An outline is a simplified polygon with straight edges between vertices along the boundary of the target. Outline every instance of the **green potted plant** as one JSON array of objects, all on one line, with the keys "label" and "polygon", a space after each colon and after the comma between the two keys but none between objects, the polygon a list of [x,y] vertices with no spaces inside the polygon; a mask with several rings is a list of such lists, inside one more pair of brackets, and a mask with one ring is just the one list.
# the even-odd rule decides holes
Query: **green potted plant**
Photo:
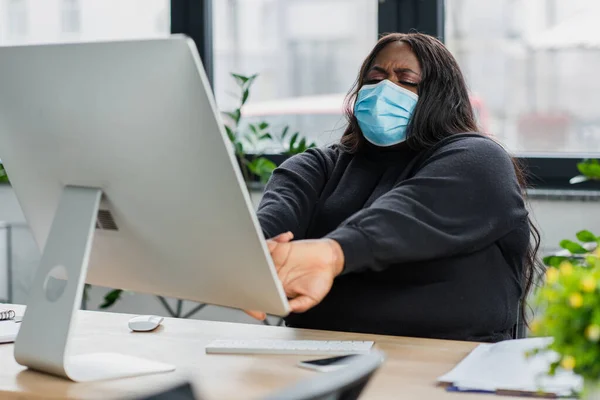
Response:
[{"label": "green potted plant", "polygon": [[600,161],[597,159],[585,159],[577,164],[577,168],[580,173],[581,174],[570,179],[570,184],[576,184],[589,181],[600,181]]},{"label": "green potted plant", "polygon": [[[315,142],[310,142],[298,132],[291,134],[289,126],[285,126],[279,134],[272,134],[269,123],[265,121],[244,124],[242,120],[242,110],[250,96],[250,90],[258,75],[244,76],[239,74],[231,73],[232,77],[238,86],[240,93],[239,106],[233,110],[223,113],[226,119],[225,128],[228,136],[233,146],[243,175],[246,182],[250,187],[254,183],[259,182],[263,184],[267,182],[275,168],[288,157],[304,152],[308,149],[316,146]],[[284,149],[282,153],[276,154],[264,154],[255,150],[270,143],[276,143]],[[253,149],[254,153],[248,152],[248,148]]]},{"label": "green potted plant", "polygon": [[560,244],[564,250],[562,254],[549,256],[543,260],[548,267],[545,281],[536,293],[534,303],[538,311],[538,315],[531,324],[530,328],[533,335],[554,338],[547,347],[536,350],[535,354],[542,352],[553,352],[558,356],[550,366],[549,375],[553,375],[560,369],[569,370],[581,376],[584,381],[584,390],[582,396],[587,399],[600,398],[600,238],[588,230],[576,233],[578,241],[564,240]]},{"label": "green potted plant", "polygon": [[249,99],[251,87],[257,76],[256,74],[248,77],[237,74],[231,74],[237,83],[241,93],[240,103],[238,107],[232,111],[225,112],[224,115],[228,121],[224,124],[228,136],[233,146],[243,176],[246,182],[251,182],[257,178],[262,182],[266,182],[276,166],[272,161],[260,154],[248,155],[245,149],[250,146],[256,148],[263,142],[268,141],[273,139],[272,135],[268,132],[269,124],[265,122],[250,124],[244,127],[241,123],[243,107]]}]

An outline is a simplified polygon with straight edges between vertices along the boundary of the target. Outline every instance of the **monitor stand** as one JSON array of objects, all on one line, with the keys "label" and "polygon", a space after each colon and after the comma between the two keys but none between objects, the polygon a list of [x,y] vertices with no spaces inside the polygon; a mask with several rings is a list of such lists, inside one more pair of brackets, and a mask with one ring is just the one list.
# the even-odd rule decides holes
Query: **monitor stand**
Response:
[{"label": "monitor stand", "polygon": [[127,377],[172,371],[176,368],[167,364],[121,354],[102,353],[75,355],[69,355],[70,336],[75,320],[75,314],[80,308],[91,249],[102,192],[100,189],[71,186],[66,186],[63,191],[29,295],[28,305],[15,343],[14,354],[17,362],[34,370],[49,373],[78,382],[85,382]]}]

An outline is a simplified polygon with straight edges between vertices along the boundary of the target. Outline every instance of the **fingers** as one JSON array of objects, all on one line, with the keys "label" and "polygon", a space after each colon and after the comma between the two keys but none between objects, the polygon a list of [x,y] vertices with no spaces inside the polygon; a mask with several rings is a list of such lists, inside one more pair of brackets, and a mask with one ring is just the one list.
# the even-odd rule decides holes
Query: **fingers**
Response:
[{"label": "fingers", "polygon": [[279,243],[286,243],[290,241],[294,238],[294,236],[292,232],[288,231],[289,232],[282,233],[276,236],[269,240]]},{"label": "fingers", "polygon": [[317,301],[308,296],[304,295],[299,296],[294,298],[289,301],[289,304],[292,312],[299,313],[305,312],[313,307],[317,304]]},{"label": "fingers", "polygon": [[273,240],[267,240],[267,246],[270,253],[274,253],[273,252],[277,247],[279,244],[280,243]]},{"label": "fingers", "polygon": [[268,240],[267,241],[268,248],[270,252],[272,252],[277,248],[277,244],[290,242],[294,237],[293,233],[288,231],[289,232],[282,233]]},{"label": "fingers", "polygon": [[244,310],[245,313],[253,318],[258,319],[256,320],[264,321],[266,318],[266,313],[262,312],[246,310]]}]

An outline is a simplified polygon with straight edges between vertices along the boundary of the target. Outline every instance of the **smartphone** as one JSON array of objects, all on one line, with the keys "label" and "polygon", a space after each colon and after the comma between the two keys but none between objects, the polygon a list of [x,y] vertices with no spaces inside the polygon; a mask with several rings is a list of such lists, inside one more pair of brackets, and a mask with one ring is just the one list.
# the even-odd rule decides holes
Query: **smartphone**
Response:
[{"label": "smartphone", "polygon": [[355,357],[355,355],[346,355],[342,356],[339,356],[322,359],[303,361],[298,364],[298,366],[304,368],[313,370],[321,372],[330,372],[345,367],[352,357]]}]

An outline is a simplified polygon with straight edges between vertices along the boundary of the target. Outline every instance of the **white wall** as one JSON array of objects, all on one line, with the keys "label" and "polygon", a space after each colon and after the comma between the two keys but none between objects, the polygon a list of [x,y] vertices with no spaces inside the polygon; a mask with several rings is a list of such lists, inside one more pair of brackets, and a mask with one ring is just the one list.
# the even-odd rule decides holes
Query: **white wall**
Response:
[{"label": "white wall", "polygon": [[[600,202],[596,201],[578,202],[570,201],[534,200],[531,203],[532,213],[542,231],[543,236],[542,253],[557,251],[559,241],[565,238],[573,238],[576,232],[583,229],[588,229],[600,233]],[[32,281],[39,258],[39,251],[30,233],[26,227],[17,225],[13,231],[14,235],[13,242],[14,298],[12,302],[26,304],[28,288]],[[166,311],[155,296],[139,294],[126,294],[110,311],[138,314],[155,314],[168,316]],[[11,188],[6,185],[0,185],[0,220],[18,224],[24,224],[25,220],[17,201]],[[215,306],[208,306],[193,318],[212,320],[256,323],[240,311]],[[90,294],[89,309],[97,309],[107,289],[94,287]],[[184,312],[194,307],[194,303],[184,302]],[[253,193],[253,200],[256,204],[260,198],[260,194]],[[0,276],[0,288],[5,282],[5,276]],[[175,304],[175,300],[169,300],[173,308]],[[0,253],[0,259],[5,256]]]}]

